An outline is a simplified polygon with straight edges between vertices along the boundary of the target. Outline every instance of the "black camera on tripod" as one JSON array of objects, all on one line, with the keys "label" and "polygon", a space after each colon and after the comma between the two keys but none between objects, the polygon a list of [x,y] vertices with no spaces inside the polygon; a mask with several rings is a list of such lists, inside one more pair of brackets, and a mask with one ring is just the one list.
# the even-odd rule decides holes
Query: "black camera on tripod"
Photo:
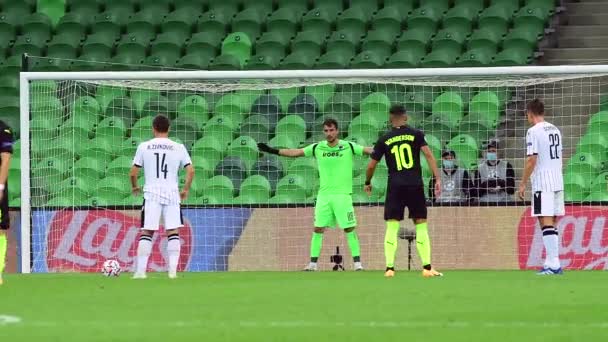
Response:
[{"label": "black camera on tripod", "polygon": [[340,256],[339,246],[337,246],[336,249],[336,254],[330,256],[330,262],[333,263],[334,263],[333,270],[334,271],[344,270],[344,266],[342,265],[343,261],[343,258],[341,254]]}]

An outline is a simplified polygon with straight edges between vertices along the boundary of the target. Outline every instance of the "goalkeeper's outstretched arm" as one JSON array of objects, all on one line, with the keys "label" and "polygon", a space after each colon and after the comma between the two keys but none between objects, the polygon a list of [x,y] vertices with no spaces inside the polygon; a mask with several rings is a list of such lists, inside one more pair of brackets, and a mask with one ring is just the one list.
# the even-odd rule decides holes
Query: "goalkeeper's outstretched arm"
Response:
[{"label": "goalkeeper's outstretched arm", "polygon": [[278,149],[271,147],[264,143],[258,143],[258,149],[262,152],[278,155],[288,157],[300,157],[305,155],[304,150],[302,149]]}]

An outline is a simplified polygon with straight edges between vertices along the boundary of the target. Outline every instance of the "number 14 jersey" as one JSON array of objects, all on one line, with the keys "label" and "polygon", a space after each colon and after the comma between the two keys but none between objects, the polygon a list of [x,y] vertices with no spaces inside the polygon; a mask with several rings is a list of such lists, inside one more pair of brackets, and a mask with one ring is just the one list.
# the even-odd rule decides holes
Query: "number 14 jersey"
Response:
[{"label": "number 14 jersey", "polygon": [[133,166],[144,168],[144,199],[161,203],[162,204],[180,204],[178,181],[178,175],[179,169],[191,164],[191,159],[184,145],[175,142],[167,138],[155,138],[141,143],[138,147],[133,162]]},{"label": "number 14 jersey", "polygon": [[420,153],[421,147],[427,145],[423,132],[407,126],[393,128],[393,129],[380,138],[375,145],[371,158],[380,161],[385,156],[389,174],[388,185],[401,186],[423,186],[422,173],[420,161]]},{"label": "number 14 jersey", "polygon": [[536,155],[537,157],[536,165],[531,178],[533,191],[563,191],[562,158],[562,138],[561,133],[557,127],[543,120],[527,130],[526,139],[527,156]]}]

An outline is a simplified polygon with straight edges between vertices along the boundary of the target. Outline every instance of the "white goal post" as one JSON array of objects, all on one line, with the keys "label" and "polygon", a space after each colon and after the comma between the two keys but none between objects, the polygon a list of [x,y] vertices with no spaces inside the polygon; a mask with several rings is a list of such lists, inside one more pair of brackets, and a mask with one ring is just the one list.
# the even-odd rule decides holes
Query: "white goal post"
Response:
[{"label": "white goal post", "polygon": [[[395,84],[401,86],[409,92],[424,91],[434,92],[432,98],[437,98],[439,87],[442,92],[461,87],[468,96],[467,100],[459,99],[465,109],[472,97],[485,89],[512,88],[511,96],[519,97],[518,101],[513,101],[512,112],[521,112],[521,103],[535,97],[552,97],[554,106],[563,106],[563,111],[556,107],[550,108],[567,118],[568,126],[579,126],[578,132],[567,141],[577,144],[586,131],[588,118],[600,110],[601,95],[608,92],[608,65],[586,65],[582,66],[532,66],[510,67],[398,69],[235,71],[166,71],[40,72],[20,72],[21,190],[21,222],[20,239],[21,273],[32,273],[37,251],[32,250],[33,209],[40,205],[44,208],[58,208],[51,200],[61,195],[49,193],[42,195],[32,193],[32,188],[38,186],[32,183],[32,160],[43,158],[32,154],[32,141],[37,139],[41,144],[51,144],[61,139],[61,127],[53,128],[60,132],[48,138],[43,137],[42,130],[30,126],[32,118],[31,105],[44,90],[32,90],[33,85],[43,81],[74,83],[66,86],[66,97],[57,96],[64,107],[65,116],[59,120],[62,124],[70,119],[68,114],[77,98],[75,93],[86,95],[90,88],[80,86],[80,82],[96,87],[101,85],[122,86],[132,89],[163,91],[167,89],[195,94],[206,92],[228,93],[253,89],[268,93],[272,90],[293,87],[304,89],[307,85],[383,84]],[[284,264],[271,258],[282,258],[282,252],[258,250],[254,243],[264,243],[263,235],[267,238],[279,230],[279,225],[287,226],[287,218],[280,218],[272,229],[259,232],[257,237],[240,236],[240,247],[225,257],[235,264],[245,266],[226,266],[225,270],[292,270],[304,265],[309,238],[298,241],[301,245],[285,253],[294,259]],[[434,251],[440,260],[448,260],[450,255],[463,262],[471,258],[466,252],[451,246],[462,242],[461,238],[454,235],[444,238],[435,235],[442,232],[432,233]],[[382,248],[381,242],[375,241],[383,233],[381,216],[364,206],[362,212],[357,214],[362,222],[377,221],[375,231],[365,238],[368,244],[363,253]],[[505,114],[509,103],[503,103],[501,120],[490,135],[493,139],[499,130],[512,130],[508,135],[511,140],[523,139],[524,119],[520,118],[516,128],[508,123],[512,118]],[[501,205],[479,206],[475,204],[462,213],[472,219],[482,220],[485,210],[494,210],[488,215],[497,215],[495,209]],[[532,267],[530,256],[522,256],[516,246],[491,246],[500,258],[513,252],[513,260],[527,258],[528,266]],[[269,199],[264,203],[237,203],[223,204],[227,207],[258,208],[258,204],[263,204],[271,210],[279,210],[284,207]],[[515,261],[509,264],[497,264],[470,262],[464,268],[504,268],[517,267]],[[298,228],[309,234],[312,223],[308,202],[305,220],[298,220]],[[458,209],[469,204],[454,207],[438,205],[446,210],[441,221],[459,215]],[[45,266],[44,271],[81,270],[70,263],[55,267]],[[582,269],[592,263],[580,255],[573,255],[571,265],[579,265]],[[382,263],[375,250],[372,256],[363,258],[375,267]],[[509,144],[507,156],[523,155],[524,142],[518,152]],[[76,161],[76,155],[58,155],[54,158],[63,158],[72,166]],[[592,211],[603,210],[599,203],[590,203],[585,210]],[[326,244],[328,249],[342,241],[340,235]],[[514,162],[517,180],[521,174],[521,163]],[[255,217],[266,225],[272,225],[273,221],[263,217]],[[568,158],[576,153],[575,146],[568,146]],[[429,110],[423,114],[421,120],[436,114]],[[446,256],[441,255],[441,246],[449,246]],[[50,112],[41,114],[40,121],[50,118]],[[456,218],[454,222],[455,229],[465,221]],[[447,147],[448,140],[440,140],[440,148]],[[531,236],[523,245],[537,243]],[[588,178],[596,176],[602,170],[596,169]],[[79,144],[77,138],[72,136],[74,148]],[[492,250],[482,253],[485,258],[492,255]],[[453,131],[448,135],[451,139],[460,132]],[[318,117],[325,115],[319,104]],[[308,140],[319,134],[314,132],[308,135]],[[52,179],[51,175],[42,173],[41,177]],[[75,202],[69,208],[73,209],[81,206]],[[516,234],[506,238],[518,241]],[[255,265],[245,265],[246,258]],[[264,264],[258,268],[254,263],[258,261]],[[279,244],[275,237],[270,237],[275,244]],[[205,267],[194,267],[195,270],[205,270]],[[569,161],[564,157],[564,169]],[[51,237],[39,237],[38,242]],[[314,122],[306,121],[307,126],[312,126]],[[462,118],[469,113],[463,109]],[[589,187],[588,183],[585,195],[589,195]],[[510,210],[503,215],[514,215]],[[428,219],[433,222],[433,211]],[[455,267],[446,261],[446,267]],[[64,179],[74,176],[63,174]],[[608,132],[596,132],[604,135],[608,136]],[[557,101],[560,96],[569,98]],[[484,150],[479,144],[479,154]],[[578,203],[590,202],[578,199]],[[132,117],[133,122],[140,118]],[[37,196],[45,197],[38,201]],[[263,215],[272,215],[275,211]],[[377,126],[384,128],[384,123]],[[52,185],[59,188],[59,183]],[[380,199],[375,204],[379,207]],[[365,141],[370,144],[376,141]],[[49,253],[45,250],[38,253]]]}]

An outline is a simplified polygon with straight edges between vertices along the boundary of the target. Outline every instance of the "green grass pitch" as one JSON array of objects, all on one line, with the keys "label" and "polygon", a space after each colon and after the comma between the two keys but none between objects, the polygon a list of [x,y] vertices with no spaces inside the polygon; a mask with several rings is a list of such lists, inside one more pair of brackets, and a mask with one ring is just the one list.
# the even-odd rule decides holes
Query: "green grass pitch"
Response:
[{"label": "green grass pitch", "polygon": [[164,274],[151,274],[147,280],[132,280],[129,273],[117,278],[106,278],[97,274],[8,275],[0,289],[0,340],[5,341],[86,342],[101,341],[265,341],[450,341],[604,341],[608,335],[608,271],[569,272],[559,277],[538,277],[533,272],[515,271],[448,271],[444,278],[422,279],[419,272],[398,272],[394,279],[384,279],[381,271],[364,272],[274,273],[253,272],[187,273],[175,280],[167,279]]}]

